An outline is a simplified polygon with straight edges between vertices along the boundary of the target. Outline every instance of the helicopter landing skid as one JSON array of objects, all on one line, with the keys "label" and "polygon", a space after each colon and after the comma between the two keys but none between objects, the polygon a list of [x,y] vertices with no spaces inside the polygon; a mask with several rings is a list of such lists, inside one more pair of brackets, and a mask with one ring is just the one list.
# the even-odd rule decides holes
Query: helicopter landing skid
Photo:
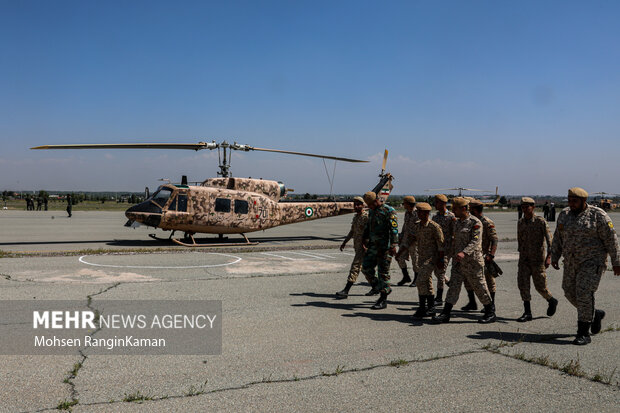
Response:
[{"label": "helicopter landing skid", "polygon": [[[187,239],[191,240],[191,243],[184,242],[178,239],[174,238],[170,238],[171,240],[179,245],[187,247],[215,247],[238,246],[246,246],[257,245],[259,242],[250,242],[246,235],[242,233],[242,235],[246,242],[221,243],[213,243],[209,242],[203,243],[198,243],[194,238],[193,234],[186,234],[186,237],[183,239]],[[220,233],[219,240],[223,239]]]}]

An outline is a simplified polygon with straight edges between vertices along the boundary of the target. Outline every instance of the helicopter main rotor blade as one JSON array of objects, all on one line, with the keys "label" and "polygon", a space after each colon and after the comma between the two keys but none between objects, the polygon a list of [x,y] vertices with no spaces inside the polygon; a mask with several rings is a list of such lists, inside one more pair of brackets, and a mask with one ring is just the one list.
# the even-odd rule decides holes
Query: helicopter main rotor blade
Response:
[{"label": "helicopter main rotor blade", "polygon": [[58,145],[46,145],[29,148],[38,150],[41,149],[182,149],[189,150],[214,149],[218,148],[218,144],[213,142],[208,143],[202,142],[197,143],[141,143],[119,144],[80,144]]},{"label": "helicopter main rotor blade", "polygon": [[252,150],[268,152],[282,153],[289,154],[327,159],[349,162],[360,163],[370,162],[366,160],[362,160],[347,158],[330,156],[298,152],[272,149],[261,148],[251,147],[246,147],[249,149],[241,149],[244,150]]}]

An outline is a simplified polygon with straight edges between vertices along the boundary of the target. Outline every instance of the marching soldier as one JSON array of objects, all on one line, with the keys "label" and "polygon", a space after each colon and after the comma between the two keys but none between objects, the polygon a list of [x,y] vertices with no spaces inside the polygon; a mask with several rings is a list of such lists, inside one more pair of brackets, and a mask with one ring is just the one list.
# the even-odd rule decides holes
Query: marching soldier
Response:
[{"label": "marching soldier", "polygon": [[[546,270],[549,266],[551,261],[551,238],[547,222],[541,217],[534,214],[535,200],[529,197],[522,197],[521,202],[521,209],[524,215],[518,222],[518,246],[519,256],[517,281],[524,307],[524,314],[516,320],[520,323],[533,320],[531,309],[530,278],[539,294],[548,301],[547,315],[551,317],[555,314],[558,302],[551,294],[547,287],[546,276]],[[545,255],[545,243],[547,252]]]},{"label": "marching soldier", "polygon": [[456,219],[453,213],[447,210],[447,206],[448,198],[443,194],[439,194],[435,196],[435,207],[437,211],[432,218],[433,221],[440,225],[444,238],[443,250],[446,254],[443,266],[439,266],[434,270],[437,281],[437,294],[434,301],[439,304],[443,303],[443,295],[446,270],[451,257],[448,253],[451,249],[452,241],[453,243],[454,229]]},{"label": "marching soldier", "polygon": [[490,323],[496,321],[495,310],[483,275],[484,259],[482,253],[482,223],[475,217],[469,214],[468,209],[469,200],[461,197],[453,198],[453,212],[457,218],[451,252],[454,262],[452,267],[450,283],[443,311],[432,319],[436,324],[449,322],[452,308],[458,300],[463,280],[467,279],[473,287],[475,293],[484,306],[484,316],[477,321],[481,323]]},{"label": "marching soldier", "polygon": [[[443,252],[444,239],[440,225],[429,219],[431,207],[428,203],[419,203],[417,206],[419,220],[414,224],[412,236],[408,238],[414,238],[414,247],[416,251],[418,272],[417,279],[417,285],[419,297],[419,307],[412,317],[419,319],[431,315],[434,309],[434,300],[432,276],[434,270],[439,266],[443,266],[444,262],[444,250]],[[410,251],[410,246],[406,242],[401,248],[397,256]]]},{"label": "marching soldier", "polygon": [[[380,198],[378,198],[376,193],[370,191],[364,194],[364,200],[370,209],[367,224],[364,233],[364,243],[366,250],[362,265],[362,272],[368,280],[373,280],[372,285],[375,290],[379,291],[380,297],[378,300],[371,308],[376,310],[387,308],[387,297],[392,291],[389,283],[390,277],[390,265],[392,257],[396,254],[396,247],[398,243],[398,224],[395,210],[391,207],[383,204]],[[375,267],[377,267],[377,275],[375,275]]]},{"label": "marching soldier", "polygon": [[[483,214],[483,210],[484,206],[481,201],[474,199],[469,204],[471,214],[480,220],[483,226],[482,237],[482,249],[485,265],[483,270],[486,282],[493,304],[495,305],[496,284],[494,275],[489,269],[486,264],[494,260],[498,242],[498,237],[496,231],[494,222]],[[466,311],[473,311],[477,310],[477,305],[473,288],[465,278],[464,283],[468,296],[469,303],[460,309]]]},{"label": "marching soldier", "polygon": [[564,256],[564,270],[562,287],[569,302],[577,308],[578,322],[578,330],[573,344],[580,345],[585,345],[591,342],[590,333],[597,334],[601,329],[601,322],[605,315],[603,310],[595,309],[594,295],[607,265],[607,255],[610,255],[613,271],[616,276],[620,275],[620,257],[618,239],[611,220],[605,211],[597,207],[587,204],[588,193],[583,188],[571,188],[568,192],[568,207],[561,211],[558,218],[551,251],[551,261],[554,268],[559,269],[559,257]]},{"label": "marching soldier", "polygon": [[[412,196],[405,196],[403,200],[403,205],[406,210],[402,230],[399,236],[399,247],[402,249],[405,242],[406,234],[411,237],[413,227],[418,220],[418,216],[416,210],[416,199]],[[412,285],[415,283],[417,274],[417,268],[415,248],[413,244],[407,240],[407,244],[410,248],[404,253],[396,256],[396,260],[403,274],[403,279],[396,284],[399,286],[412,282],[408,271],[406,262],[410,257],[412,265],[412,269],[414,272],[414,277]]]},{"label": "marching soldier", "polygon": [[[340,248],[341,252],[344,249],[348,241],[353,239],[353,242],[355,254],[350,269],[346,285],[343,290],[336,293],[337,298],[347,298],[350,288],[357,280],[361,267],[364,255],[363,240],[364,231],[368,221],[368,211],[364,209],[364,202],[363,198],[356,196],[353,201],[354,207],[356,213],[352,221],[350,231],[343,242]],[[365,295],[373,295],[379,293],[372,290]],[[368,277],[368,281],[372,284],[372,279]]]}]

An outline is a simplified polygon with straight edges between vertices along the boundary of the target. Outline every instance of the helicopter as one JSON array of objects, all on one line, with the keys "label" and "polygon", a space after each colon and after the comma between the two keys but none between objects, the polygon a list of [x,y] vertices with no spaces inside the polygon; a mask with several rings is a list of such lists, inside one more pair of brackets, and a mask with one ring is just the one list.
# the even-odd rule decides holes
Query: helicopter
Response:
[{"label": "helicopter", "polygon": [[[455,188],[432,189],[428,189],[425,191],[459,191],[457,196],[461,197],[463,192],[464,191],[481,192],[492,193],[489,191],[469,188],[457,187]],[[498,188],[496,185],[495,195],[493,200],[489,202],[480,201],[483,206],[495,206],[499,204],[500,197],[498,193]]]},{"label": "helicopter", "polygon": [[599,199],[597,203],[599,207],[605,210],[613,210],[619,207],[620,207],[620,204],[616,203],[614,203],[612,199],[608,198],[603,198],[603,197],[608,195],[613,197],[617,197],[620,196],[620,194],[615,194],[604,192],[595,192],[597,193],[593,193],[593,195],[599,195]]},{"label": "helicopter", "polygon": [[[36,150],[59,149],[145,149],[218,150],[219,168],[218,176],[190,185],[184,175],[180,183],[168,183],[161,185],[152,195],[145,191],[146,200],[127,209],[125,213],[128,220],[125,226],[145,225],[171,232],[169,240],[185,247],[255,245],[245,234],[283,225],[347,214],[354,212],[353,201],[337,201],[330,199],[322,201],[286,201],[282,199],[291,191],[281,181],[234,177],[230,176],[231,155],[233,151],[261,151],[312,157],[334,160],[334,168],[337,161],[363,163],[368,161],[348,158],[256,147],[234,143],[212,141],[193,143],[154,143],[44,145],[31,148]],[[384,171],[388,152],[386,148],[379,182],[372,190],[383,200],[387,199],[392,189],[392,175]],[[226,234],[240,234],[245,242],[231,243],[200,243],[194,237],[196,233],[217,234],[221,242]],[[185,234],[182,239],[174,238],[175,231],[181,231]],[[163,240],[151,233],[152,239]]]}]

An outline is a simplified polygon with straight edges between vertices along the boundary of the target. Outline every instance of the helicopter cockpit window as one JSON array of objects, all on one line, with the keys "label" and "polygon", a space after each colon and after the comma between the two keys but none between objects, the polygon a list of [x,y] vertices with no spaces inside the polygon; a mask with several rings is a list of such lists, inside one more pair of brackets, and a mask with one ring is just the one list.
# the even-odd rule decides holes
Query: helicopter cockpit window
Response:
[{"label": "helicopter cockpit window", "polygon": [[216,198],[215,203],[215,211],[218,212],[230,212],[231,208],[231,201],[230,199],[220,198]]},{"label": "helicopter cockpit window", "polygon": [[187,212],[187,195],[183,194],[179,194],[177,197],[178,202],[177,203],[177,211],[180,212]]},{"label": "helicopter cockpit window", "polygon": [[163,207],[169,198],[172,193],[171,189],[166,188],[162,188],[159,190],[153,195],[152,200],[156,203],[161,207]]},{"label": "helicopter cockpit window", "polygon": [[177,198],[175,197],[170,204],[168,208],[169,211],[175,211],[177,207],[176,208],[177,202]]},{"label": "helicopter cockpit window", "polygon": [[234,205],[234,212],[237,214],[247,214],[249,209],[248,206],[248,202],[244,200],[235,200]]}]

